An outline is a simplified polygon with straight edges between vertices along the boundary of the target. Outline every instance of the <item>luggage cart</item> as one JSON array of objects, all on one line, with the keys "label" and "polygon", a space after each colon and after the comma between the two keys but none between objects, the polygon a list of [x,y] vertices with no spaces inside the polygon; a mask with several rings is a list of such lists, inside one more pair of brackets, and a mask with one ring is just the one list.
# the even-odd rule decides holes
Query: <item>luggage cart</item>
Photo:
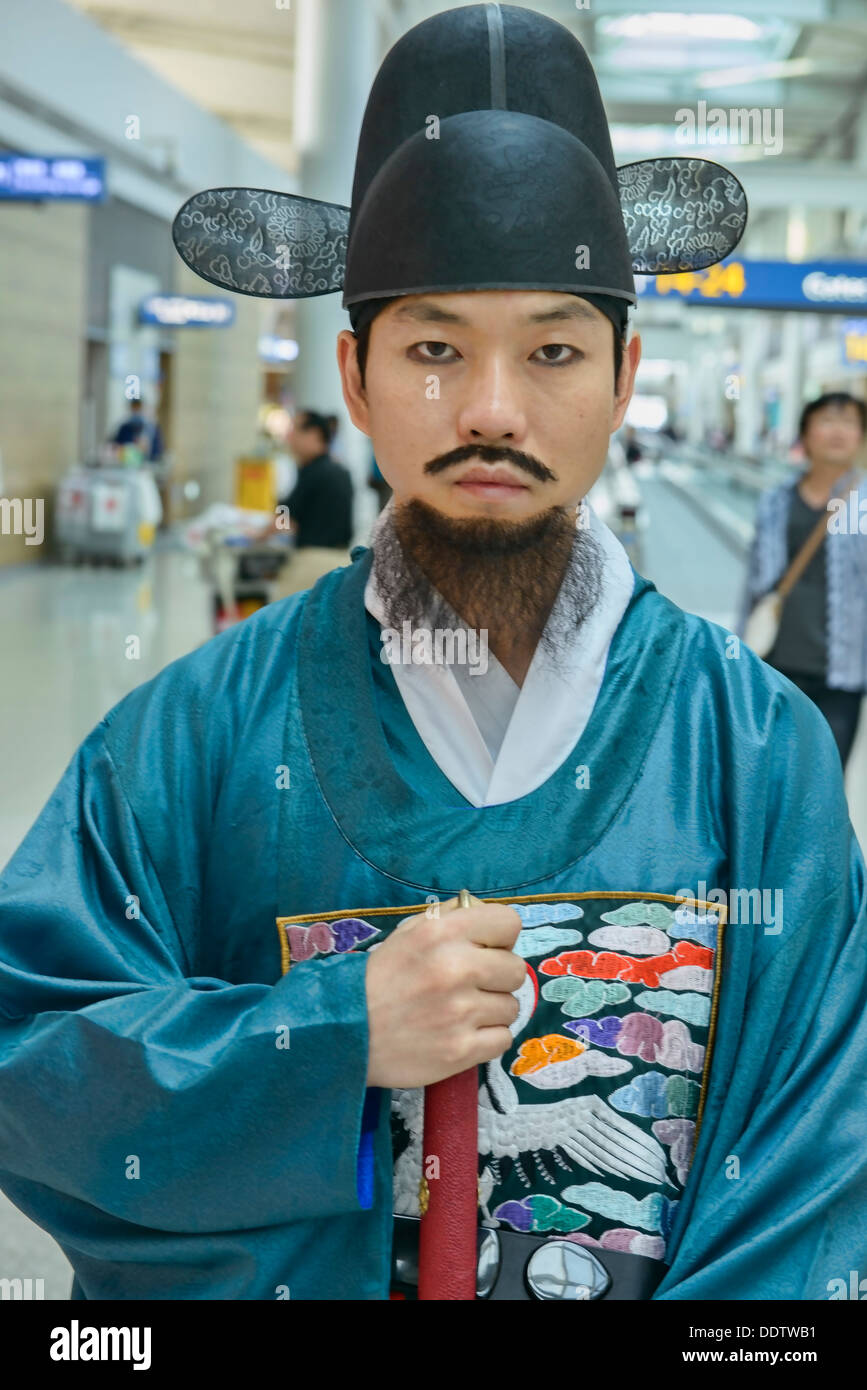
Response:
[{"label": "luggage cart", "polygon": [[220,633],[272,601],[279,572],[288,557],[289,551],[284,544],[252,541],[246,536],[228,533],[216,528],[208,531],[200,555],[201,572],[212,589],[214,633]]},{"label": "luggage cart", "polygon": [[162,506],[154,480],[147,471],[112,467],[73,469],[60,483],[56,499],[54,529],[55,541],[64,560],[128,565],[142,562],[153,545],[157,527],[162,517]]}]

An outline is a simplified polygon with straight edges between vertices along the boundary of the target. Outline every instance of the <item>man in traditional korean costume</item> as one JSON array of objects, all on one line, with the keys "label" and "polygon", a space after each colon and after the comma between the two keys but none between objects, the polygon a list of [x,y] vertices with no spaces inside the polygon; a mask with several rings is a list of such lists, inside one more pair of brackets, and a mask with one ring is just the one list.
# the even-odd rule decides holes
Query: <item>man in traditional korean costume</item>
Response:
[{"label": "man in traditional korean costume", "polygon": [[369,548],[305,593],[271,605],[133,691],[92,730],[0,880],[0,1187],[61,1244],[75,1268],[74,1298],[382,1300],[413,1291],[412,1227],[422,1212],[422,1088],[478,1064],[478,1296],[496,1298],[829,1299],[865,1264],[865,879],[830,731],[809,700],[720,628],[681,611],[632,569],[620,544],[583,503],[628,404],[640,349],[626,321],[636,274],[699,269],[729,253],[744,230],[743,190],[723,168],[700,160],[654,160],[616,170],[598,90],[586,55],[566,29],[526,9],[486,3],[440,14],[409,32],[385,58],[366,109],[350,210],[280,193],[225,189],[196,195],[175,222],[178,251],[203,276],[240,293],[289,298],[341,289],[355,329],[337,344],[346,400],[394,493]]}]

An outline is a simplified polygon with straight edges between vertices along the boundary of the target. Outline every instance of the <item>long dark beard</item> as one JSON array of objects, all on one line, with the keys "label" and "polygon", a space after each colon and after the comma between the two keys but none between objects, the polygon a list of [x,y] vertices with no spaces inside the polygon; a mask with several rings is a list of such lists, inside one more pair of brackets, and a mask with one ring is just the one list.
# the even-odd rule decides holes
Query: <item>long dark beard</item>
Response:
[{"label": "long dark beard", "polygon": [[374,577],[385,609],[384,625],[399,630],[407,620],[414,628],[452,628],[456,613],[469,629],[488,631],[491,649],[508,648],[518,635],[542,645],[557,666],[599,599],[603,559],[598,543],[586,528],[577,529],[574,510],[557,506],[525,521],[511,522],[480,518],[450,518],[417,498],[395,506],[381,518],[374,540]]}]

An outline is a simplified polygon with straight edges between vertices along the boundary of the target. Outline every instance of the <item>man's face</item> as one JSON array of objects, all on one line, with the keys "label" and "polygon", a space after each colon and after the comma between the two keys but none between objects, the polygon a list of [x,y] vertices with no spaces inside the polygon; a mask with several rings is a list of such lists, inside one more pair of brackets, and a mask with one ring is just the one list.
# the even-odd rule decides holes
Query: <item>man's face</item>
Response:
[{"label": "man's face", "polygon": [[314,426],[310,425],[303,416],[294,421],[292,428],[288,436],[288,445],[293,456],[299,463],[308,462],[323,452],[324,445],[320,431]]},{"label": "man's face", "polygon": [[855,405],[848,404],[841,406],[827,406],[810,414],[802,442],[810,460],[846,467],[854,462],[863,441],[860,414]]},{"label": "man's face", "polygon": [[611,433],[619,427],[630,397],[641,348],[636,337],[625,351],[619,395],[615,395],[612,322],[594,306],[572,295],[545,291],[499,290],[406,296],[381,311],[372,324],[363,391],[355,360],[355,339],[347,330],[339,335],[338,354],[345,399],[355,425],[371,437],[378,465],[400,503],[415,497],[450,517],[524,521],[553,507],[575,507],[602,471]]}]

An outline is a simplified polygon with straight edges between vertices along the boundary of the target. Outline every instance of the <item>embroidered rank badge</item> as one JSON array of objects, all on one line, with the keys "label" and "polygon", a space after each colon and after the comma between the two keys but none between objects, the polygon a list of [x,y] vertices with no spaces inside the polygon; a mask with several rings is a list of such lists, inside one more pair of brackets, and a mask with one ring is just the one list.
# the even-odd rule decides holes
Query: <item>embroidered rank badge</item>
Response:
[{"label": "embroidered rank badge", "polygon": [[[601,892],[491,899],[514,907],[524,923],[514,949],[527,962],[526,978],[515,994],[521,1010],[511,1028],[512,1046],[498,1058],[479,1067],[479,1167],[482,1223],[662,1259],[697,1141],[714,1039],[726,906],[660,894]],[[317,956],[375,948],[404,917],[433,910],[427,905],[279,918],[282,971]],[[391,1091],[395,1213],[416,1216],[422,1167],[423,1088]]]}]

